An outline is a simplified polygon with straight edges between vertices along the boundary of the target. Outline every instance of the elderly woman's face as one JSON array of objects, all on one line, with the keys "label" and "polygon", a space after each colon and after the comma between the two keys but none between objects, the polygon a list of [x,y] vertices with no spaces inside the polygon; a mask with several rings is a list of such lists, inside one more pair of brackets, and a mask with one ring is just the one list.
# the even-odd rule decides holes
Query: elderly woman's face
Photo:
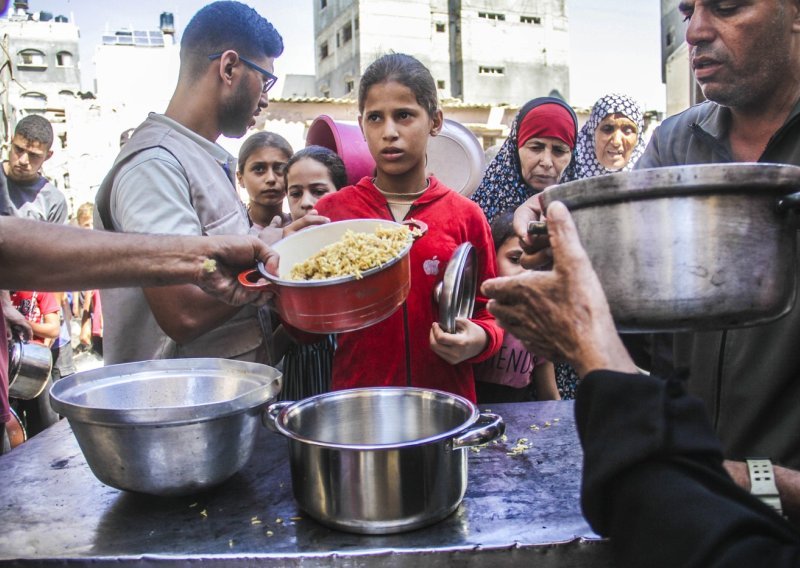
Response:
[{"label": "elderly woman's face", "polygon": [[620,113],[616,113],[607,116],[601,121],[595,131],[595,147],[597,159],[604,168],[614,171],[619,170],[626,166],[637,143],[639,134],[637,126],[632,120]]},{"label": "elderly woman's face", "polygon": [[540,191],[551,185],[556,184],[562,173],[569,163],[571,158],[571,150],[567,144],[560,139],[548,137],[537,138],[533,137],[526,141],[524,145],[518,150],[522,175],[527,185],[535,190]]}]

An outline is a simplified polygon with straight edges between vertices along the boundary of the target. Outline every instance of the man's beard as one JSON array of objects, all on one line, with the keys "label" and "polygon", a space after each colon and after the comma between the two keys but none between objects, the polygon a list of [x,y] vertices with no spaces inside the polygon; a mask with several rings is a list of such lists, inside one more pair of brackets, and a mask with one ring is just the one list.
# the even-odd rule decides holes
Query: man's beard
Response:
[{"label": "man's beard", "polygon": [[224,136],[238,138],[244,135],[253,116],[254,112],[253,108],[246,93],[241,88],[234,97],[222,106],[220,116],[220,130]]}]

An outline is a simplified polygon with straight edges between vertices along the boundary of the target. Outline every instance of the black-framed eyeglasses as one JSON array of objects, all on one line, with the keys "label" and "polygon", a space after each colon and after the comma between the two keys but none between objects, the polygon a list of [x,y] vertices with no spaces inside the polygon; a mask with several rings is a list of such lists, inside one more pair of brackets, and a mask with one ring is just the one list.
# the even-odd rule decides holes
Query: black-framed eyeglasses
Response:
[{"label": "black-framed eyeglasses", "polygon": [[[267,93],[274,85],[278,79],[274,74],[259,66],[238,54],[239,60],[252,69],[260,73],[265,79],[263,84],[262,93]],[[210,61],[221,57],[224,53],[217,53],[207,56]]]}]

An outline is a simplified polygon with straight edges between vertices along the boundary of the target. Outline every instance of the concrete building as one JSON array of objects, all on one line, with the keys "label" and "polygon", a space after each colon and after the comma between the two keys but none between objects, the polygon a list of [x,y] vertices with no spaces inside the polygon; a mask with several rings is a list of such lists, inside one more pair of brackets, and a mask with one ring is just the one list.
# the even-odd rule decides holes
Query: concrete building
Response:
[{"label": "concrete building", "polygon": [[94,90],[96,99],[89,104],[83,101],[68,108],[70,145],[67,150],[71,176],[71,191],[68,198],[75,207],[86,201],[93,201],[97,188],[110,168],[120,148],[120,136],[123,132],[140,124],[150,112],[164,112],[177,82],[179,66],[179,47],[176,43],[173,16],[169,13],[162,13],[158,21],[154,15],[152,28],[107,30],[102,35],[101,44],[96,46],[93,57],[95,68]]},{"label": "concrete building", "polygon": [[689,47],[685,40],[686,23],[678,9],[680,0],[661,0],[661,41],[662,63],[662,79],[666,86],[666,116],[670,116],[678,113],[695,104],[704,100],[702,93],[694,78],[690,65],[689,54]]},{"label": "concrete building", "polygon": [[10,113],[6,118],[5,127],[13,126],[17,119],[29,113],[43,114],[52,121],[63,121],[63,99],[76,96],[80,88],[79,55],[79,30],[67,17],[46,12],[32,13],[28,11],[29,5],[26,0],[17,0],[6,18],[0,20],[0,35],[2,39],[4,64],[2,71],[3,109]]},{"label": "concrete building", "polygon": [[533,97],[547,95],[555,90],[569,98],[569,42],[566,0],[536,0],[522,3],[510,0],[314,0],[317,96],[356,98],[361,74],[374,59],[390,51],[407,53],[420,59],[432,72],[442,99],[455,98],[467,104],[521,104]]},{"label": "concrete building", "polygon": [[0,71],[0,105],[2,136],[4,151],[12,136],[14,128],[19,119],[29,114],[40,114],[47,118],[53,126],[55,137],[53,148],[54,155],[45,165],[45,173],[61,188],[69,187],[70,182],[64,149],[67,145],[66,108],[76,102],[80,87],[79,56],[79,29],[67,17],[42,11],[34,13],[30,12],[28,0],[16,0],[6,18],[0,19],[0,34],[3,50]]}]

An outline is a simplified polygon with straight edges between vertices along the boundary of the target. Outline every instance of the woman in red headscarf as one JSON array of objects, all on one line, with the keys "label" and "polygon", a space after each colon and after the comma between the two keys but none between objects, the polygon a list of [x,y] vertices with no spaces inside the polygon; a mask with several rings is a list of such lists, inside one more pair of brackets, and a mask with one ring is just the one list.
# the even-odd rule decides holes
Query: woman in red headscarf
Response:
[{"label": "woman in red headscarf", "polygon": [[[578,123],[575,113],[569,105],[560,99],[549,97],[542,97],[530,101],[522,107],[512,124],[510,134],[487,169],[479,187],[470,198],[480,206],[490,223],[506,211],[512,211],[533,195],[552,185],[557,184],[570,162],[577,141]],[[568,364],[556,364],[556,385],[561,399],[573,399],[579,377]],[[540,398],[541,393],[535,393],[535,398]]]},{"label": "woman in red headscarf", "polygon": [[522,107],[512,125],[509,136],[487,169],[480,185],[470,198],[482,208],[489,222],[505,211],[515,209],[531,196],[549,186],[557,183],[570,161],[577,137],[578,121],[573,109],[561,99],[550,97],[542,97],[531,100]]}]

